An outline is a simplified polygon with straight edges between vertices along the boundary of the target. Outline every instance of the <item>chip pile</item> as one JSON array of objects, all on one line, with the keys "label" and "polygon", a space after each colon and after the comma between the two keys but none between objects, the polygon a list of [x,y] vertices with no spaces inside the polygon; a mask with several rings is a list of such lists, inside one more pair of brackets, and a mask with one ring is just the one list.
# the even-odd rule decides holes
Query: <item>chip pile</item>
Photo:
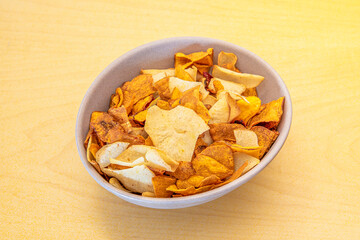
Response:
[{"label": "chip pile", "polygon": [[120,189],[147,197],[155,197],[166,198],[187,196],[211,190],[235,180],[256,166],[280,134],[276,131],[283,113],[284,96],[263,105],[257,94],[256,88],[265,78],[258,75],[243,73],[236,67],[237,57],[234,53],[219,52],[217,65],[213,65],[213,49],[209,48],[206,52],[196,52],[189,54],[175,53],[175,68],[165,69],[143,69],[137,77],[117,88],[110,99],[110,105],[107,112],[92,112],[89,129],[85,142],[88,160],[101,175],[114,186]]}]

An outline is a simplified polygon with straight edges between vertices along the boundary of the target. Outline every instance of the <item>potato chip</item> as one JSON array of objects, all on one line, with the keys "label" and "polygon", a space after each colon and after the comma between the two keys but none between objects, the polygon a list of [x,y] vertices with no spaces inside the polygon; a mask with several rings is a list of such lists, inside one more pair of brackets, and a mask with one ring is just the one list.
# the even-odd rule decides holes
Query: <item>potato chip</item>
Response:
[{"label": "potato chip", "polygon": [[218,64],[219,66],[236,72],[240,72],[236,67],[237,57],[236,55],[232,53],[228,53],[221,51],[218,56]]},{"label": "potato chip", "polygon": [[170,172],[174,172],[178,166],[179,164],[178,162],[174,160],[165,153],[162,151],[153,147],[147,147],[149,148],[146,153],[145,156],[146,165],[152,168],[166,171]]},{"label": "potato chip", "polygon": [[148,105],[152,102],[153,98],[153,96],[151,95],[148,96],[140,100],[133,106],[132,113],[134,115],[146,109],[147,105]]},{"label": "potato chip", "polygon": [[267,153],[271,146],[277,138],[279,134],[279,132],[273,130],[273,131],[261,126],[255,126],[250,129],[253,131],[254,131],[258,138],[258,142],[261,147],[261,148],[259,155],[260,160],[266,152]]},{"label": "potato chip", "polygon": [[175,77],[171,77],[169,80],[169,86],[170,92],[174,92],[172,91],[176,88],[178,88],[182,93],[188,90],[198,86],[200,87],[199,90],[201,94],[202,97],[200,98],[202,99],[206,98],[209,93],[204,87],[201,82],[192,82],[183,80]]},{"label": "potato chip", "polygon": [[155,92],[155,88],[153,87],[152,76],[150,75],[139,75],[133,79],[129,82],[125,82],[121,88],[122,91],[124,96],[123,104],[127,111],[127,113],[130,113],[133,106],[135,104],[140,100],[154,93]]},{"label": "potato chip", "polygon": [[110,108],[108,111],[108,112],[120,125],[124,130],[126,133],[130,133],[133,130],[126,111],[125,107],[121,106],[123,107]]},{"label": "potato chip", "polygon": [[238,129],[233,131],[236,139],[236,144],[240,145],[244,147],[259,147],[257,135],[253,131],[245,129]]},{"label": "potato chip", "polygon": [[146,153],[149,148],[147,146],[141,145],[132,145],[121,153],[114,157],[110,157],[110,163],[115,164],[126,166],[132,166],[131,163],[134,163],[132,162],[137,161],[139,163],[145,163],[145,159],[144,158]]},{"label": "potato chip", "polygon": [[210,130],[211,131],[209,131],[212,138],[215,142],[218,141],[227,141],[233,143],[237,142],[234,134],[234,130],[239,129],[245,129],[245,127],[244,126],[240,124],[220,123],[216,123],[214,124],[209,124]]},{"label": "potato chip", "polygon": [[173,68],[169,68],[167,69],[141,69],[140,73],[143,74],[155,75],[160,73],[164,73],[168,76],[175,76],[175,69]]},{"label": "potato chip", "polygon": [[234,160],[235,168],[236,170],[240,168],[246,162],[248,163],[246,167],[244,169],[242,173],[243,174],[244,174],[260,163],[260,160],[256,158],[244,153],[237,152],[235,153],[234,154]]},{"label": "potato chip", "polygon": [[151,170],[144,165],[141,165],[130,168],[121,170],[114,170],[106,168],[102,170],[109,176],[117,178],[122,184],[125,188],[133,192],[143,193],[144,192],[154,192],[153,184],[152,182],[152,178],[156,176],[155,175]]},{"label": "potato chip", "polygon": [[231,170],[211,157],[201,154],[199,154],[192,162],[193,167],[196,173],[199,175],[206,177],[213,175],[215,175],[221,179],[223,179],[229,176],[233,173],[233,170]]},{"label": "potato chip", "polygon": [[112,177],[112,178],[109,179],[109,183],[115,187],[124,191],[129,192],[130,192],[129,190],[125,189],[117,179]]},{"label": "potato chip", "polygon": [[162,150],[170,157],[178,162],[183,161],[191,162],[193,153],[198,136],[209,129],[209,128],[202,118],[197,115],[193,110],[182,106],[178,106],[175,108],[168,111],[163,110],[156,106],[153,106],[148,110],[147,119],[145,123],[145,130],[151,138],[155,146]]},{"label": "potato chip", "polygon": [[201,101],[203,102],[203,103],[206,107],[207,105],[211,107],[210,108],[217,102],[217,98],[213,97],[215,96],[209,95]]},{"label": "potato chip", "polygon": [[126,167],[132,167],[140,165],[143,165],[145,163],[145,159],[144,157],[140,157],[131,162],[127,162],[119,160],[112,158],[110,158],[110,163],[112,164],[121,166]]},{"label": "potato chip", "polygon": [[181,65],[185,68],[195,65],[200,73],[203,74],[203,72],[208,72],[210,67],[213,65],[213,50],[214,49],[210,48],[205,52],[197,52],[186,55],[182,53],[176,53],[175,56],[175,69],[177,65]]},{"label": "potato chip", "polygon": [[170,91],[169,84],[169,76],[158,81],[154,84],[154,88],[156,89],[159,94],[159,96],[163,99],[167,99],[171,97],[171,93],[173,89],[171,90]]},{"label": "potato chip", "polygon": [[179,166],[177,168],[174,173],[170,173],[171,175],[177,179],[181,180],[185,180],[189,178],[191,176],[195,174],[195,170],[193,169],[192,164],[191,162],[187,162],[181,161],[180,163],[179,161]]},{"label": "potato chip", "polygon": [[223,145],[211,145],[201,152],[201,155],[204,155],[212,158],[223,165],[227,168],[231,170],[235,169],[234,168],[233,154],[231,149],[229,146]]},{"label": "potato chip", "polygon": [[190,81],[194,81],[197,79],[192,78],[192,77],[188,71],[185,71],[184,66],[182,65],[177,65],[175,68],[175,77],[176,77],[183,80]]},{"label": "potato chip", "polygon": [[186,91],[180,99],[179,103],[183,106],[189,108],[193,110],[194,110],[207,124],[210,119],[209,111],[208,110],[200,100],[200,97],[199,86],[193,88]]},{"label": "potato chip", "polygon": [[96,160],[100,167],[102,168],[107,167],[110,163],[110,158],[115,158],[121,154],[129,145],[129,143],[125,142],[114,142],[116,143],[108,144],[106,145],[97,151],[96,156]]},{"label": "potato chip", "polygon": [[246,86],[246,88],[253,88],[258,86],[264,79],[264,77],[257,75],[245,73],[239,73],[216,65],[213,66],[212,74],[214,78],[219,78],[228,81],[237,83],[242,84]]},{"label": "potato chip", "polygon": [[156,176],[152,178],[152,184],[153,182],[155,196],[161,198],[166,198],[171,196],[173,192],[165,190],[169,187],[169,186],[175,184],[176,180],[175,178],[167,176]]},{"label": "potato chip", "polygon": [[269,129],[276,129],[281,119],[283,113],[283,109],[284,97],[282,97],[278,99],[270,102],[261,106],[260,112],[256,115],[250,120],[248,125],[250,128],[256,125],[261,125]]},{"label": "potato chip", "polygon": [[152,141],[150,137],[148,136],[145,140],[145,145],[150,146],[154,146]]},{"label": "potato chip", "polygon": [[194,81],[197,81],[198,77],[198,73],[197,75],[198,70],[197,70],[196,66],[193,65],[192,67],[188,68],[185,69],[185,70],[191,77]]},{"label": "potato chip", "polygon": [[230,114],[230,109],[226,99],[226,97],[223,97],[217,101],[209,110],[209,113],[210,117],[209,124],[219,123],[228,122],[228,121]]},{"label": "potato chip", "polygon": [[155,197],[155,193],[149,192],[143,192],[141,195],[141,196],[146,197]]},{"label": "potato chip", "polygon": [[238,105],[241,111],[239,115],[235,118],[235,121],[239,122],[245,125],[247,125],[248,121],[259,112],[261,105],[261,101],[258,97],[252,96],[248,96],[250,97],[246,97],[247,103],[246,101],[242,99],[237,101],[237,105]]},{"label": "potato chip", "polygon": [[92,164],[95,169],[102,175],[103,175],[103,173],[99,165],[96,161],[96,153],[100,148],[100,146],[96,143],[93,141],[93,137],[91,134],[89,138],[86,154],[87,152],[87,159],[90,164]]},{"label": "potato chip", "polygon": [[123,166],[115,164],[110,163],[107,167],[108,169],[115,170],[121,170],[130,168],[132,167],[127,166]]},{"label": "potato chip", "polygon": [[245,97],[253,96],[257,97],[258,96],[256,88],[248,88],[241,94]]},{"label": "potato chip", "polygon": [[214,93],[216,93],[217,92],[214,85],[214,82],[220,82],[226,92],[228,92],[234,97],[233,95],[240,95],[246,90],[246,86],[242,84],[224,80],[219,78],[215,78],[215,77],[211,79],[208,85],[209,90],[210,90]]},{"label": "potato chip", "polygon": [[236,101],[231,97],[229,93],[226,93],[225,96],[227,103],[228,103],[230,112],[229,113],[229,117],[228,122],[232,122],[239,114],[240,116],[241,111],[239,106],[238,106]]}]

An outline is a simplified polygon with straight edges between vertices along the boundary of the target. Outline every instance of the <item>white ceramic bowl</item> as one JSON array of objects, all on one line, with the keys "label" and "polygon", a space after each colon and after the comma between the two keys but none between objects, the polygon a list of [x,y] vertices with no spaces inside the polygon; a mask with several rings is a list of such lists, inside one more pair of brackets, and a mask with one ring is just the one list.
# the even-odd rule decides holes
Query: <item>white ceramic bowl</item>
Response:
[{"label": "white ceramic bowl", "polygon": [[[96,182],[113,194],[131,203],[151,208],[168,209],[183,208],[201,204],[218,198],[237,188],[248,181],[257,174],[269,164],[279,151],[283,145],[289,132],[292,118],[292,106],[289,93],[282,79],[272,67],[262,59],[253,53],[237,45],[220,40],[200,37],[178,37],[160,40],[143,45],[130,51],[118,58],[102,71],[92,84],[86,93],[80,106],[77,118],[75,134],[78,151],[81,159],[86,169]],[[177,198],[168,198],[168,199],[144,197],[138,195],[125,192],[114,187],[102,178],[86,159],[86,152],[83,143],[89,128],[89,124],[90,116],[93,111],[107,111],[110,97],[117,87],[121,86],[124,82],[129,81],[139,74],[140,69],[153,68],[169,68],[174,66],[174,54],[177,52],[182,52],[186,54],[197,51],[205,51],[210,47],[214,48],[214,61],[216,64],[219,51],[231,52],[237,55],[238,59],[237,66],[242,72],[263,75],[265,79],[257,89],[263,104],[285,95],[284,113],[281,122],[278,127],[279,135],[269,151],[257,166],[236,180],[219,188],[210,191],[195,195]]]}]

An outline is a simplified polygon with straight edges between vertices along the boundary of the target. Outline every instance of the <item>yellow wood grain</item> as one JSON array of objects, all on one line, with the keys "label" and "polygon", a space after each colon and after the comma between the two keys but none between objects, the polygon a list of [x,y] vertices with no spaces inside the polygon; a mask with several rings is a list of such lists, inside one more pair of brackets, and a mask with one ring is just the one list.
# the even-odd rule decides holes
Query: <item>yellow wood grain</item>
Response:
[{"label": "yellow wood grain", "polygon": [[[1,143],[0,160],[0,239],[360,239],[360,71],[360,1],[189,1],[109,1],[58,1],[0,0],[0,139]],[[284,79],[291,93],[294,111],[292,127],[287,141],[280,153],[268,167],[252,180],[222,198],[200,206],[176,210],[156,210],[135,206],[117,198],[96,184],[82,165],[75,146],[74,131],[77,111],[83,96],[95,77],[112,61],[127,51],[147,42],[173,36],[202,36],[222,39],[242,46],[256,53],[272,65]]]}]

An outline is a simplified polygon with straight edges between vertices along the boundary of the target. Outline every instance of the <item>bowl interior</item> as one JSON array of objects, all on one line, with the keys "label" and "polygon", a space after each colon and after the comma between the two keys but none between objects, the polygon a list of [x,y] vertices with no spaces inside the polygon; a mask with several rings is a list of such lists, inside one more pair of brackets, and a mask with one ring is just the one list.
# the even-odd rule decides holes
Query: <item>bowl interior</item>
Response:
[{"label": "bowl interior", "polygon": [[[161,40],[146,44],[130,51],[117,59],[106,68],[95,80],[86,93],[79,110],[76,126],[76,140],[80,156],[83,163],[89,173],[98,183],[109,191],[125,200],[145,207],[170,209],[171,208],[179,208],[197,205],[217,198],[231,191],[249,180],[264,168],[275,156],[282,146],[286,139],[290,128],[292,111],[290,97],[287,89],[284,83],[280,77],[272,67],[259,57],[247,50],[234,44],[214,39],[195,37],[182,37]],[[238,56],[237,67],[243,72],[256,74],[264,76],[265,79],[257,89],[260,98],[264,104],[285,95],[284,114],[278,128],[280,135],[273,145],[270,150],[256,167],[235,181],[217,189],[204,193],[186,197],[170,199],[160,199],[144,197],[122,191],[114,187],[104,180],[87,161],[85,149],[83,143],[89,128],[89,124],[90,116],[93,111],[107,111],[111,94],[113,94],[116,88],[122,85],[124,82],[129,81],[139,74],[140,69],[155,68],[169,68],[174,66],[174,54],[177,52],[182,52],[186,54],[197,51],[206,51],[207,48],[214,48],[214,63],[217,63],[217,56],[220,51],[231,52]]]}]

